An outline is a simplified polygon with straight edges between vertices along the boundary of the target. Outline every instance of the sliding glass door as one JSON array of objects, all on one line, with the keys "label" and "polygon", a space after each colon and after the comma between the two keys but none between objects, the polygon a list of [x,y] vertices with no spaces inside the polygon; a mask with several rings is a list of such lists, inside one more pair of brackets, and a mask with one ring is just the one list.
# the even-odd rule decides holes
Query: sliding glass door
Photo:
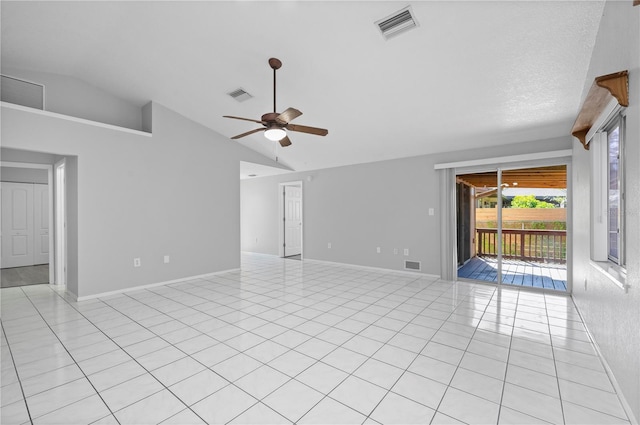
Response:
[{"label": "sliding glass door", "polygon": [[[508,168],[487,172],[457,174],[457,195],[456,199],[458,255],[458,278],[486,281],[501,284],[563,291],[567,291],[567,165],[543,167]],[[460,244],[469,244],[469,248],[461,249]]]}]

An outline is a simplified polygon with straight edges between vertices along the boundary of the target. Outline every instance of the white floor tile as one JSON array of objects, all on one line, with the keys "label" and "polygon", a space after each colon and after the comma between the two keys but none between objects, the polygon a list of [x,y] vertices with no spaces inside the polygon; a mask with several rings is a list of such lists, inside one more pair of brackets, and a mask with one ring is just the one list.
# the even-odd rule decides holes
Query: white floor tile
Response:
[{"label": "white floor tile", "polygon": [[596,411],[568,402],[563,402],[563,408],[565,423],[568,425],[627,425],[631,422],[619,418]]},{"label": "white floor tile", "polygon": [[383,398],[387,392],[387,390],[355,376],[350,376],[329,394],[330,397],[342,403],[351,407],[366,416],[368,416]]},{"label": "white floor tile", "polygon": [[170,390],[188,406],[189,406],[220,390],[230,383],[210,370],[207,369],[181,381],[169,387]]},{"label": "white floor tile", "polygon": [[433,409],[437,408],[447,388],[447,386],[438,382],[410,372],[405,372],[391,389],[391,391],[417,402],[425,405]]},{"label": "white floor tile", "polygon": [[[231,421],[230,424],[243,425],[288,425],[293,423],[272,409],[261,403],[257,403]],[[175,424],[180,425],[177,421]]]},{"label": "white floor tile", "polygon": [[385,397],[375,409],[371,415],[372,418],[381,423],[390,425],[393,424],[429,424],[435,413],[433,409],[391,392],[386,395]]},{"label": "white floor tile", "polygon": [[263,402],[281,415],[293,422],[296,422],[323,398],[323,394],[295,380],[291,380],[265,398]]},{"label": "white floor tile", "polygon": [[502,403],[503,405],[512,409],[543,420],[552,423],[563,423],[563,414],[560,400],[556,398],[508,383],[505,383],[504,393]]},{"label": "white floor tile", "polygon": [[131,424],[158,423],[176,414],[185,408],[185,405],[171,393],[166,390],[162,390],[127,407],[114,413],[115,416],[121,424]]},{"label": "white floor tile", "polygon": [[365,416],[341,403],[329,397],[323,399],[299,420],[296,423],[301,425],[306,424],[360,424],[367,418]]},{"label": "white floor tile", "polygon": [[259,400],[265,397],[291,379],[290,377],[276,370],[269,366],[265,365],[260,367],[244,376],[236,381],[235,384],[236,385],[254,397]]},{"label": "white floor tile", "polygon": [[[289,260],[254,254],[242,254],[242,270],[78,303],[46,286],[1,289],[3,328],[0,337],[2,423],[28,423],[27,403],[35,423],[80,423],[111,424],[161,422],[169,424],[238,423],[357,423],[362,424],[421,423],[629,423],[571,298],[463,282],[446,282],[433,278]],[[29,398],[22,402],[22,387]]]},{"label": "white floor tile", "polygon": [[497,423],[499,409],[500,405],[456,389],[450,387],[446,392],[438,409],[439,412],[456,419],[470,424],[474,423],[484,424]]},{"label": "white floor tile", "polygon": [[214,424],[226,423],[242,413],[258,402],[257,400],[233,385],[230,385],[211,395],[192,406],[192,410],[207,423]]},{"label": "white floor tile", "polygon": [[115,412],[155,393],[162,390],[163,386],[149,374],[145,374],[110,388],[100,393],[102,397],[112,411]]},{"label": "white floor tile", "polygon": [[456,372],[450,385],[455,388],[485,399],[498,404],[501,402],[504,381],[490,377],[486,375],[474,372],[460,367]]},{"label": "white floor tile", "polygon": [[34,419],[33,423],[37,425],[42,424],[89,424],[111,414],[102,400],[98,395],[93,395],[56,410],[38,418]]},{"label": "white floor tile", "polygon": [[348,375],[347,373],[341,370],[322,362],[317,362],[299,374],[295,379],[322,393],[326,394],[330,392],[345,379]]}]

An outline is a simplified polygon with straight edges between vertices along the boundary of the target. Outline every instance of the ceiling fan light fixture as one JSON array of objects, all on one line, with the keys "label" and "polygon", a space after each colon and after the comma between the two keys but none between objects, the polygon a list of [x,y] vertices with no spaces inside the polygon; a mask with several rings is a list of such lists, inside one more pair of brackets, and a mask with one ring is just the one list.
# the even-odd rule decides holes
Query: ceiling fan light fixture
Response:
[{"label": "ceiling fan light fixture", "polygon": [[286,132],[284,129],[280,128],[268,128],[264,133],[265,137],[268,139],[272,141],[278,141],[282,139],[286,136]]}]

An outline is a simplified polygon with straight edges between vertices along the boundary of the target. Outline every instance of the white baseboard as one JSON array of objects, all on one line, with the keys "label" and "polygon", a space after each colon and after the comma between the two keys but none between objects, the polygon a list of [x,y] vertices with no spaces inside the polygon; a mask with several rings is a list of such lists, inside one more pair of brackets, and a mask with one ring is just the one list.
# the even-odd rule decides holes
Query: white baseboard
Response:
[{"label": "white baseboard", "polygon": [[138,290],[145,289],[177,283],[183,282],[196,279],[200,279],[213,276],[241,270],[239,268],[235,268],[233,269],[229,269],[217,272],[191,276],[173,280],[154,283],[136,286],[113,291],[105,292],[86,296],[78,297],[74,294],[68,291],[66,293],[75,298],[76,303],[92,299],[110,296]]},{"label": "white baseboard", "polygon": [[307,259],[305,257],[304,262],[310,262],[314,263],[332,265],[345,267],[349,267],[358,269],[374,271],[383,272],[390,272],[422,277],[430,277],[440,279],[439,275],[430,274],[407,270],[400,270],[377,267],[352,264],[348,263],[344,263],[328,261],[325,260]]}]

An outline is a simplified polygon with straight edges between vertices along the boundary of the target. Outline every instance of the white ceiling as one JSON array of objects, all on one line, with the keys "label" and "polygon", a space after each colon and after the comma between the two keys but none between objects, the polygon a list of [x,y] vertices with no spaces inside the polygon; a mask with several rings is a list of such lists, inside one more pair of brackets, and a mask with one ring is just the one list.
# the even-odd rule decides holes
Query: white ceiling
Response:
[{"label": "white ceiling", "polygon": [[[297,170],[305,170],[568,135],[580,103],[580,99],[604,1],[397,1],[167,2],[1,2],[2,66],[71,75],[141,106],[152,99],[229,137],[257,127],[253,123],[226,119],[221,115],[235,115],[257,119],[272,108],[272,72],[267,63],[269,56],[281,59],[284,65],[278,73],[278,111],[293,106],[305,113],[293,123],[328,128],[328,137],[291,133],[292,147],[282,148],[257,133],[240,142]],[[409,4],[420,26],[386,42],[373,23]],[[241,86],[256,97],[240,104],[225,94]]]}]

